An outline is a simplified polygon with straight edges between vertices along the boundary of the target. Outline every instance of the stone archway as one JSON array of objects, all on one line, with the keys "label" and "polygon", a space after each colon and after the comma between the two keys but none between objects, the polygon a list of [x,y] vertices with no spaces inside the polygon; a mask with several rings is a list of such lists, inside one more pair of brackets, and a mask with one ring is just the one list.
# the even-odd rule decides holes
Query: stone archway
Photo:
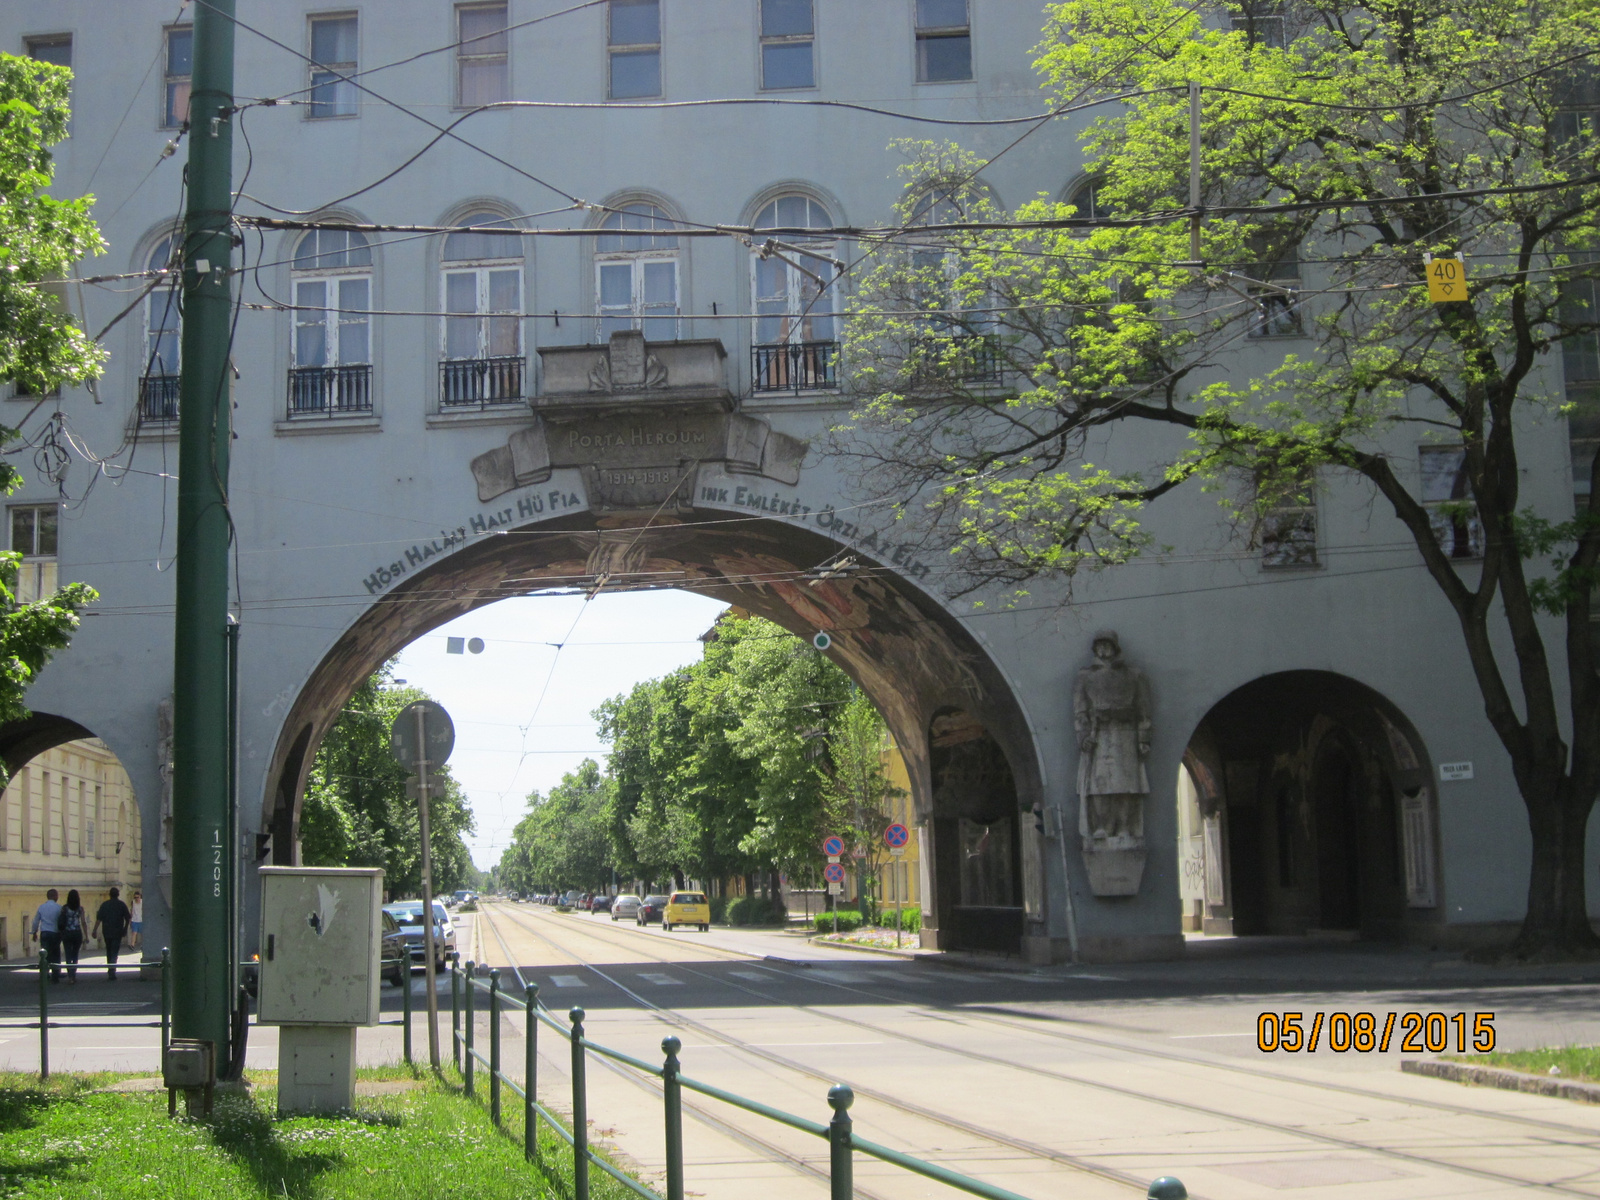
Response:
[{"label": "stone archway", "polygon": [[1189,825],[1205,833],[1203,930],[1212,933],[1400,937],[1438,921],[1434,799],[1421,740],[1405,716],[1378,692],[1348,677],[1321,671],[1288,671],[1254,680],[1217,701],[1193,733],[1184,759],[1196,811]]},{"label": "stone archway", "polygon": [[[849,546],[808,527],[777,519],[688,507],[667,513],[637,514],[580,511],[548,521],[509,525],[494,536],[474,538],[413,572],[375,600],[347,629],[312,672],[288,710],[266,778],[261,827],[272,835],[275,862],[291,862],[304,786],[312,755],[352,689],[386,659],[425,632],[478,607],[552,587],[593,586],[658,589],[683,584],[771,620],[798,635],[830,634],[829,656],[856,681],[880,712],[904,755],[924,857],[932,877],[924,888],[924,944],[946,945],[944,930],[956,907],[947,888],[960,830],[944,826],[930,735],[942,739],[939,714],[958,714],[975,728],[993,779],[983,816],[994,830],[1008,826],[1010,879],[1021,880],[1020,816],[1042,801],[1036,755],[1016,698],[981,645],[902,574],[863,561],[842,570],[818,570],[824,564],[837,564]],[[1019,882],[1006,888],[1007,924],[962,935],[963,944],[1014,950],[1025,920]]]}]

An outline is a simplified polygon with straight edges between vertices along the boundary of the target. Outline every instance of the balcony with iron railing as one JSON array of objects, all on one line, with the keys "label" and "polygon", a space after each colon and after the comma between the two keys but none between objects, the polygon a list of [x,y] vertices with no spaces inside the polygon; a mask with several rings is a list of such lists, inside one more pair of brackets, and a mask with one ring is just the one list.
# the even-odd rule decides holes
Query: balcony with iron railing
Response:
[{"label": "balcony with iron railing", "polygon": [[168,423],[177,421],[179,413],[179,376],[175,374],[147,375],[141,378],[139,386],[139,416],[142,421],[148,423]]},{"label": "balcony with iron railing", "polygon": [[371,380],[372,368],[369,363],[337,366],[289,368],[288,377],[288,419],[295,420],[367,415],[373,411]]},{"label": "balcony with iron railing", "polygon": [[518,355],[478,359],[459,359],[445,360],[440,363],[440,411],[447,412],[487,408],[492,406],[519,403],[527,398],[526,377],[526,360]]},{"label": "balcony with iron railing", "polygon": [[795,394],[808,391],[832,390],[837,387],[839,344],[831,340],[752,345],[752,383],[754,392],[760,394],[785,392]]},{"label": "balcony with iron railing", "polygon": [[998,383],[1003,379],[999,338],[991,334],[963,334],[946,337],[921,337],[912,339],[907,357],[907,365],[912,382],[923,385],[951,384]]}]

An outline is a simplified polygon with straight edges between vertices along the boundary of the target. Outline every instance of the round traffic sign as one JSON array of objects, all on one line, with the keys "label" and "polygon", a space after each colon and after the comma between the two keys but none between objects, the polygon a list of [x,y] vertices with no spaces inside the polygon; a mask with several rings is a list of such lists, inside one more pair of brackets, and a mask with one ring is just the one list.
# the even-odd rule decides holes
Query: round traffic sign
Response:
[{"label": "round traffic sign", "polygon": [[836,856],[842,854],[844,849],[844,841],[839,835],[829,835],[823,840],[822,847],[824,854],[831,856]]},{"label": "round traffic sign", "polygon": [[826,881],[833,883],[843,883],[845,878],[845,869],[842,864],[834,863],[825,865],[824,874]]},{"label": "round traffic sign", "polygon": [[884,833],[884,839],[890,847],[903,847],[907,845],[909,840],[909,830],[904,824],[894,823],[887,827]]},{"label": "round traffic sign", "polygon": [[455,734],[451,718],[441,706],[429,699],[411,703],[397,715],[391,727],[391,751],[397,762],[416,773],[423,758],[429,768],[437,768],[448,759],[453,748]]},{"label": "round traffic sign", "polygon": [[819,631],[813,636],[812,641],[813,647],[819,651],[826,651],[832,644],[832,639],[831,635],[824,631]]}]

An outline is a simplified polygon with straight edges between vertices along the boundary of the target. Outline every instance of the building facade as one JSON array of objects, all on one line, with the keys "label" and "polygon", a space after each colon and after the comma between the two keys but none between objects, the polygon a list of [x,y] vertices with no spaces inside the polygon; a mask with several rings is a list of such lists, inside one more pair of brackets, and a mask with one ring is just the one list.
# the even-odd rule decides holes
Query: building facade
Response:
[{"label": "building facade", "polygon": [[[1030,64],[1043,6],[998,0],[621,0],[569,10],[552,0],[400,0],[336,7],[286,0],[240,12],[234,123],[239,226],[231,494],[240,636],[239,831],[292,862],[301,792],[314,748],[352,686],[412,638],[471,608],[542,587],[672,578],[810,635],[829,632],[832,655],[877,703],[904,757],[926,943],[1017,951],[1038,959],[1176,955],[1187,926],[1240,934],[1325,929],[1443,943],[1496,935],[1523,914],[1530,836],[1509,765],[1485,719],[1456,625],[1403,528],[1356,479],[1328,471],[1263,551],[1207,503],[1152,508],[1150,532],[1179,551],[1078,581],[1070,604],[1046,582],[1022,605],[951,600],[942,563],[827,454],[828,432],[847,416],[839,328],[851,283],[819,287],[860,250],[847,231],[893,222],[901,137],[948,137],[995,155],[1047,104]],[[103,379],[35,409],[38,396],[0,400],[24,432],[70,448],[68,465],[11,497],[13,548],[101,591],[99,606],[30,692],[33,742],[93,733],[126,765],[146,830],[165,828],[163,703],[170,693],[178,351],[182,139],[192,61],[192,32],[157,0],[24,0],[0,11],[0,46],[73,65],[75,116],[57,156],[59,194],[92,192],[110,251],[83,271],[126,278],[69,291],[111,354]],[[997,200],[1091,195],[1075,121],[1051,120],[984,173]],[[1134,819],[1082,804],[1081,725],[1088,719],[1139,745],[1148,791]],[[1524,431],[1528,502],[1556,512],[1576,493],[1564,418]],[[1384,448],[1399,469],[1449,500],[1460,450],[1392,434]],[[165,938],[170,852],[161,836],[142,862],[151,938]],[[1273,320],[1239,352],[1242,366],[1301,337],[1293,321]],[[767,239],[719,229],[781,230],[792,251],[763,254]],[[812,579],[846,554],[871,570]],[[1101,629],[1117,632],[1115,662],[1092,647]]]},{"label": "building facade", "polygon": [[0,795],[0,960],[36,957],[39,946],[31,934],[33,917],[48,888],[56,888],[64,902],[70,889],[78,889],[82,905],[93,914],[115,885],[126,903],[141,885],[143,862],[138,806],[129,778],[111,751],[97,739],[80,739],[45,749],[16,771]]}]

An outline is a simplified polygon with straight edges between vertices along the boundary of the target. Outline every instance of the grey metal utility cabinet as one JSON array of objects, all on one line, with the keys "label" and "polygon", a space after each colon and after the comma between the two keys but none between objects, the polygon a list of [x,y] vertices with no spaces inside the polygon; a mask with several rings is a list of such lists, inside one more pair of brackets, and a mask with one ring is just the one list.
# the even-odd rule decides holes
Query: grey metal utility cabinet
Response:
[{"label": "grey metal utility cabinet", "polygon": [[353,1108],[356,1028],[379,1023],[382,870],[377,868],[325,868],[261,867],[262,896],[261,951],[258,1024],[280,1026],[278,1113],[342,1111]]}]

